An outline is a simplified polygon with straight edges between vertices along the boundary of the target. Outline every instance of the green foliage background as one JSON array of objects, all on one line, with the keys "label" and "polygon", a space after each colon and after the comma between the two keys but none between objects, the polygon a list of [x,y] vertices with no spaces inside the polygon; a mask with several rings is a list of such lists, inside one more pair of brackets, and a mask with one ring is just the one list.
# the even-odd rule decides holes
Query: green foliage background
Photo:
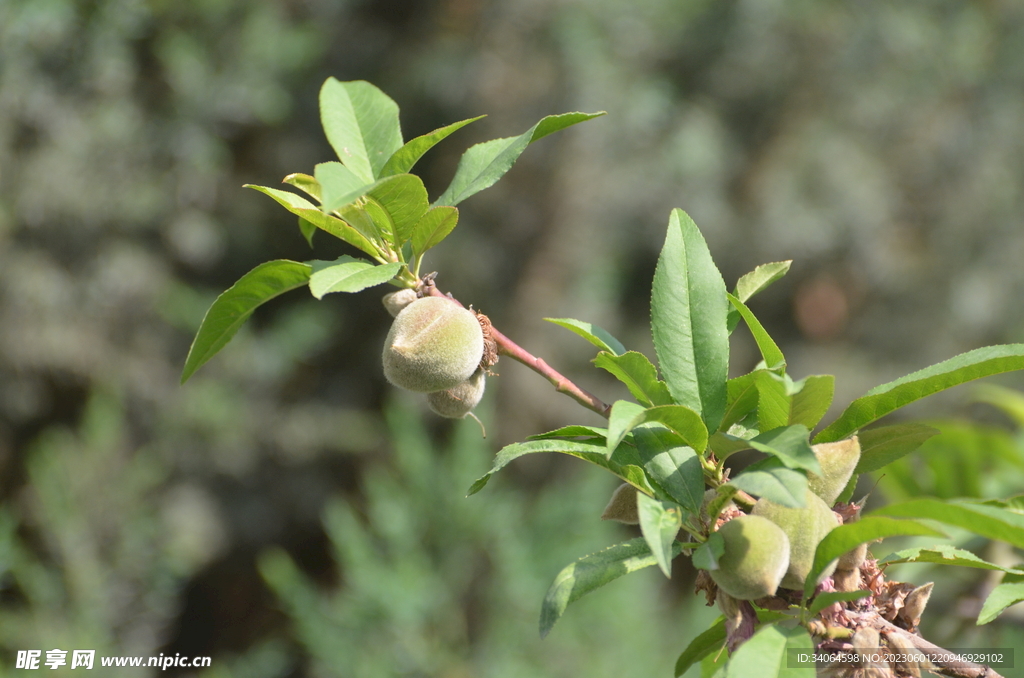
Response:
[{"label": "green foliage background", "polygon": [[[215,675],[667,675],[676,654],[706,617],[682,570],[668,587],[653,570],[620,581],[574,607],[544,644],[534,637],[539,598],[561,565],[629,533],[595,521],[612,486],[587,469],[555,460],[525,460],[480,496],[462,500],[467,481],[484,473],[498,446],[590,415],[522,368],[503,362],[490,386],[487,442],[473,442],[471,429],[419,417],[382,382],[378,351],[389,321],[372,294],[316,302],[301,295],[266,305],[225,351],[182,389],[176,382],[190,339],[212,297],[258,263],[271,258],[310,258],[290,216],[241,184],[277,185],[283,175],[333,157],[317,119],[316,94],[325,77],[371,80],[398,101],[407,138],[480,113],[490,114],[427,155],[420,166],[432,196],[447,184],[462,149],[477,141],[521,132],[543,115],[568,110],[607,110],[610,115],[532,146],[504,181],[462,205],[459,229],[429,259],[443,287],[488,313],[499,328],[610,401],[626,391],[591,368],[579,339],[541,321],[541,317],[585,317],[653,356],[647,325],[650,283],[668,209],[684,206],[703,231],[728,283],[763,260],[796,259],[791,274],[755,303],[757,315],[784,347],[792,374],[835,373],[838,407],[877,384],[984,343],[1024,342],[1024,274],[1024,140],[1024,9],[1018,3],[670,2],[218,0],[0,0],[0,676],[11,669],[17,649],[90,646],[106,654],[213,654]],[[882,496],[983,496],[1021,485],[1020,451],[1002,418],[954,393],[924,405],[930,416],[975,415],[1007,437],[981,444],[958,428],[882,480]],[[944,612],[932,640],[954,639],[984,599],[985,581],[967,576],[931,604]],[[748,370],[758,359],[754,342],[733,349],[733,373]],[[1000,449],[997,488],[991,461],[963,449]]]}]

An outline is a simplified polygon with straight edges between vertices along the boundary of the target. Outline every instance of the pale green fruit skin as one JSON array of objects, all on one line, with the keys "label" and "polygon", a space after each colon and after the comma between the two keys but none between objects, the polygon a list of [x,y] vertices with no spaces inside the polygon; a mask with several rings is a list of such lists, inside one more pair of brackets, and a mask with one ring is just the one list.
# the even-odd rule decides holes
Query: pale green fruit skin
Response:
[{"label": "pale green fruit skin", "polygon": [[752,600],[774,595],[787,571],[790,555],[790,544],[787,536],[781,528],[768,519],[753,515],[745,515],[726,522],[718,531],[725,543],[724,553],[719,559],[719,570],[709,571],[710,575],[722,591],[739,600]]},{"label": "pale green fruit skin", "polygon": [[478,368],[469,379],[449,389],[433,392],[427,395],[428,405],[433,412],[443,417],[456,419],[463,418],[478,405],[483,396],[485,390],[486,376],[482,368]]},{"label": "pale green fruit skin", "polygon": [[[781,584],[782,588],[801,590],[812,566],[815,550],[822,539],[839,524],[838,519],[829,506],[815,494],[808,489],[805,498],[806,508],[791,508],[782,506],[763,498],[756,503],[752,511],[753,515],[767,518],[780,527],[787,536],[790,544],[790,553],[789,566]],[[819,581],[832,574],[836,566],[834,562],[819,576]]]},{"label": "pale green fruit skin", "polygon": [[439,297],[426,297],[415,300],[398,313],[386,338],[382,356],[384,374],[388,381],[394,385],[411,391],[427,393],[449,389],[469,379],[477,368],[482,358],[484,346],[482,329],[475,315],[447,299]]},{"label": "pale green fruit skin", "polygon": [[820,476],[808,472],[808,487],[828,505],[833,505],[850,480],[859,461],[861,454],[859,439],[855,436],[851,438],[831,443],[813,445],[813,449],[824,474]]},{"label": "pale green fruit skin", "polygon": [[384,295],[382,302],[384,306],[391,316],[395,317],[407,306],[413,302],[418,298],[416,291],[410,288],[406,288],[401,290]]}]

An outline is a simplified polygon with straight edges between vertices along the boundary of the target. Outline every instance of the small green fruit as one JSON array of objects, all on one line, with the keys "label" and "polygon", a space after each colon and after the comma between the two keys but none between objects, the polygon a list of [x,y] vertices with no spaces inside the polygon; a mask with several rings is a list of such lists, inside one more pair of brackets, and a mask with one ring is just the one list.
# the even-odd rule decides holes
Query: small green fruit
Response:
[{"label": "small green fruit", "polygon": [[859,461],[861,453],[858,437],[852,438],[831,443],[818,444],[812,447],[823,472],[823,477],[808,472],[808,487],[829,506],[833,505],[850,480]]},{"label": "small green fruit", "polygon": [[724,541],[724,553],[719,559],[719,569],[710,571],[710,575],[722,591],[739,600],[751,600],[774,595],[787,571],[790,558],[790,545],[786,533],[769,519],[753,515],[743,515],[726,522],[718,531]]},{"label": "small green fruit", "polygon": [[433,392],[427,395],[428,405],[432,411],[441,416],[449,418],[463,418],[473,410],[479,403],[484,393],[486,377],[484,370],[479,367],[469,379],[449,389]]},{"label": "small green fruit", "polygon": [[408,288],[384,295],[382,302],[386,309],[392,317],[396,317],[400,311],[413,302],[418,298],[415,290]]},{"label": "small green fruit", "polygon": [[382,358],[384,373],[390,383],[412,391],[429,393],[449,389],[469,379],[479,366],[484,350],[483,332],[475,314],[444,298],[438,297],[425,297],[413,301],[396,316],[385,342]]},{"label": "small green fruit", "polygon": [[[815,550],[825,535],[838,525],[838,519],[828,505],[809,489],[805,496],[805,508],[789,508],[762,498],[754,506],[751,514],[769,519],[783,530],[789,539],[790,549],[789,567],[781,583],[782,588],[801,590],[812,566]],[[833,562],[819,577],[819,581],[830,575],[834,572],[836,566]]]}]

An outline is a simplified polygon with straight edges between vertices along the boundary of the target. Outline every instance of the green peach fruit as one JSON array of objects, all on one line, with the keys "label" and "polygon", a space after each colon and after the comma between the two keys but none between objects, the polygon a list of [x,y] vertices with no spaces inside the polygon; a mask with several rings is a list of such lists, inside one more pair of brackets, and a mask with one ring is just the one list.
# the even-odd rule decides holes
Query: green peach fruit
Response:
[{"label": "green peach fruit", "polygon": [[858,437],[854,437],[836,442],[814,445],[813,449],[824,474],[820,476],[808,472],[808,487],[829,506],[833,505],[850,480],[859,461],[861,453]]},{"label": "green peach fruit", "polygon": [[718,531],[724,542],[724,551],[718,562],[719,569],[710,571],[710,576],[723,592],[739,600],[751,600],[774,595],[787,571],[790,557],[789,539],[783,530],[773,522],[763,517],[752,515],[743,515],[724,523]]},{"label": "green peach fruit", "polygon": [[[783,530],[789,539],[790,549],[789,567],[781,583],[781,587],[789,589],[802,589],[813,563],[814,554],[818,545],[825,536],[839,524],[838,518],[827,504],[809,489],[805,496],[805,508],[789,508],[763,498],[757,501],[751,514],[769,519]],[[834,572],[836,566],[833,562],[819,577],[819,581],[830,575]]]},{"label": "green peach fruit", "polygon": [[475,314],[452,301],[441,297],[424,297],[414,301],[398,313],[387,336],[382,356],[384,375],[391,384],[413,391],[429,393],[449,389],[469,379],[479,366],[484,350],[483,331]]},{"label": "green peach fruit", "polygon": [[477,406],[482,398],[485,389],[486,375],[483,369],[478,368],[469,379],[449,389],[433,392],[427,395],[428,405],[432,411],[441,416],[448,418],[463,418]]}]

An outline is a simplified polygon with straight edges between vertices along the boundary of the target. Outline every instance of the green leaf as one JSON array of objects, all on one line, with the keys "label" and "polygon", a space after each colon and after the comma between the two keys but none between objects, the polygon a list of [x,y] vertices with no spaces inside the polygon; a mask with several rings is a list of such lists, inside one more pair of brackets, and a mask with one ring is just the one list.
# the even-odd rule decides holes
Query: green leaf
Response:
[{"label": "green leaf", "polygon": [[585,339],[602,350],[616,355],[620,355],[626,352],[625,347],[615,338],[603,329],[593,324],[568,318],[544,318],[544,320],[560,326],[571,331]]},{"label": "green leaf", "polygon": [[987,538],[1006,542],[1018,548],[1024,548],[1024,515],[1008,510],[969,501],[957,500],[945,502],[934,499],[917,499],[889,505],[873,511],[872,515],[884,515],[911,518],[926,518],[965,529]]},{"label": "green leaf", "polygon": [[[726,632],[724,618],[719,617],[709,628],[694,638],[680,655],[675,666],[675,677],[677,678],[683,674],[694,664],[723,646],[726,639]],[[757,614],[759,622],[763,624],[787,618],[785,614],[766,610],[758,610]]]},{"label": "green leaf", "polygon": [[854,591],[835,591],[822,593],[815,597],[808,609],[809,614],[815,615],[831,605],[838,602],[843,602],[855,600],[871,595],[871,591],[867,590],[858,590]]},{"label": "green leaf", "polygon": [[892,553],[879,560],[879,565],[886,564],[911,563],[926,563],[957,566],[1005,572],[1017,575],[1024,575],[1024,570],[1009,568],[985,561],[972,552],[949,545],[937,545],[930,548],[911,548]]},{"label": "green leaf", "polygon": [[834,375],[811,375],[796,383],[799,388],[791,397],[789,424],[802,424],[809,429],[813,429],[827,412],[833,400],[835,379]]},{"label": "green leaf", "polygon": [[476,193],[489,187],[501,178],[512,166],[529,144],[552,133],[583,121],[589,120],[604,114],[603,112],[590,114],[576,112],[547,116],[524,133],[516,137],[496,139],[473,146],[466,151],[461,158],[455,175],[450,185],[434,204],[454,206]]},{"label": "green leaf", "polygon": [[708,435],[707,430],[698,415],[688,408],[680,405],[659,406],[646,409],[632,402],[620,400],[613,404],[609,418],[607,447],[609,454],[618,446],[629,432],[644,423],[655,422],[662,424],[681,438],[681,443],[689,446],[695,451],[703,452],[707,445]]},{"label": "green leaf", "polygon": [[756,373],[749,373],[727,381],[727,407],[720,426],[720,431],[728,431],[732,425],[742,420],[757,408],[758,402],[758,391],[755,379]]},{"label": "green leaf", "polygon": [[287,260],[273,260],[262,264],[247,273],[217,298],[208,310],[191,345],[182,374],[181,383],[185,383],[192,374],[226,345],[257,307],[283,293],[307,284],[311,271],[311,265]]},{"label": "green leaf", "polygon": [[1014,582],[1012,583],[1003,583],[995,587],[986,600],[978,617],[977,625],[983,625],[989,623],[999,616],[1002,611],[1011,605],[1024,601],[1024,582]]},{"label": "green leaf", "polygon": [[245,187],[259,191],[271,197],[291,212],[322,230],[356,247],[362,251],[376,258],[378,256],[376,248],[366,237],[344,221],[325,214],[303,198],[293,193],[256,185],[245,185]]},{"label": "green leaf", "polygon": [[733,295],[727,294],[728,300],[736,309],[744,320],[752,334],[764,360],[768,370],[784,370],[786,362],[781,350],[747,306]]},{"label": "green leaf", "polygon": [[794,469],[803,469],[822,476],[822,471],[816,456],[809,443],[809,432],[807,428],[800,424],[770,430],[757,436],[749,441],[750,446],[757,450],[777,457],[786,467]]},{"label": "green leaf", "polygon": [[593,361],[596,366],[609,372],[627,386],[632,395],[642,404],[646,406],[669,405],[673,403],[672,398],[665,383],[658,379],[656,369],[647,357],[638,352],[631,351],[616,355],[603,350]]},{"label": "green leaf", "polygon": [[646,494],[653,495],[654,491],[647,482],[641,467],[642,463],[635,450],[627,445],[620,446],[609,459],[605,452],[605,445],[603,441],[573,441],[557,439],[546,439],[516,443],[506,446],[499,451],[490,471],[472,484],[467,494],[472,495],[480,491],[493,475],[512,461],[524,455],[545,452],[553,452],[565,454],[585,460],[610,471],[624,481],[636,487]]},{"label": "green leaf", "polygon": [[311,293],[315,298],[320,299],[327,294],[337,292],[353,293],[391,280],[401,269],[403,264],[398,262],[382,265],[376,265],[366,261],[343,255],[333,262],[319,261],[310,262],[312,266],[312,273],[308,282]]},{"label": "green leaf", "polygon": [[879,515],[880,511],[875,511],[872,515],[866,516],[855,522],[838,526],[829,532],[817,547],[813,563],[805,583],[804,596],[809,599],[821,574],[830,563],[861,544],[893,536],[932,536],[945,537],[944,533],[912,520],[899,520]]},{"label": "green leaf", "polygon": [[736,283],[735,294],[739,301],[745,303],[755,295],[763,291],[774,282],[782,278],[790,269],[793,260],[768,263],[757,266],[753,271],[742,276]]},{"label": "green leaf", "polygon": [[306,193],[319,202],[322,201],[320,184],[314,177],[300,173],[294,173],[284,177],[283,182],[304,191]]},{"label": "green leaf", "polygon": [[320,90],[320,107],[321,121],[328,140],[343,164],[366,184],[372,183],[380,174],[387,161],[402,145],[398,105],[376,86],[364,81],[341,82],[333,78],[328,78]]},{"label": "green leaf", "polygon": [[861,451],[861,457],[855,470],[856,474],[866,473],[880,469],[916,450],[928,439],[941,432],[936,429],[919,423],[908,423],[874,428],[860,431],[858,435]]},{"label": "green leaf", "polygon": [[787,392],[787,383],[784,377],[775,374],[767,370],[758,370],[754,373],[754,382],[758,391],[758,427],[762,432],[789,425],[792,405],[792,398]]},{"label": "green leaf", "polygon": [[757,463],[750,466],[746,470],[730,480],[729,484],[757,497],[763,497],[781,505],[793,508],[803,508],[807,489],[807,479],[804,473],[784,467],[776,460],[772,459],[776,464]]},{"label": "green leaf", "polygon": [[[542,638],[546,636],[570,603],[574,602],[584,595],[624,575],[657,564],[657,559],[651,552],[644,539],[640,537],[605,549],[584,557],[566,567],[556,576],[543,601],[540,622],[540,634]],[[673,548],[672,556],[678,555],[680,549],[677,543]]]},{"label": "green leaf", "polygon": [[690,447],[679,444],[682,442],[677,435],[658,425],[644,424],[633,430],[637,454],[647,474],[667,495],[690,513],[697,514],[702,503],[705,489],[703,470],[697,455]]},{"label": "green leaf", "polygon": [[430,207],[418,220],[412,232],[412,244],[414,253],[422,254],[438,244],[454,229],[457,224],[459,215],[457,208],[448,206]]},{"label": "green leaf", "polygon": [[815,442],[832,442],[846,437],[864,426],[914,401],[971,380],[1005,372],[1024,369],[1024,343],[981,348],[960,355],[875,388],[849,405],[842,415],[815,438]]},{"label": "green leaf", "polygon": [[540,440],[554,438],[572,438],[577,437],[600,438],[603,440],[607,435],[607,429],[581,425],[569,425],[552,431],[540,434],[535,434],[527,437],[528,440]]},{"label": "green leaf", "polygon": [[328,213],[336,211],[349,204],[367,193],[374,184],[367,182],[340,163],[332,161],[317,164],[314,169],[316,181],[321,185],[322,201],[322,210]]},{"label": "green leaf", "polygon": [[312,240],[317,228],[315,224],[300,216],[298,219],[298,225],[303,238],[306,240],[308,245],[312,248],[313,244]]},{"label": "green leaf", "polygon": [[374,185],[367,193],[386,213],[387,227],[382,229],[387,239],[396,250],[410,239],[421,217],[426,213],[428,206],[427,192],[421,179],[417,176],[410,174],[398,174],[382,179]]},{"label": "green leaf", "polygon": [[710,571],[719,569],[719,560],[724,553],[725,546],[723,537],[717,531],[709,534],[706,542],[693,551],[692,561],[694,568]]},{"label": "green leaf", "polygon": [[750,678],[754,676],[758,678],[815,678],[816,671],[812,663],[800,668],[787,668],[787,649],[798,649],[810,651],[816,646],[807,631],[799,626],[788,628],[773,623],[762,627],[733,653],[727,665],[726,678]]},{"label": "green leaf", "polygon": [[690,217],[677,208],[671,212],[665,243],[660,254],[654,277],[651,306],[653,339],[662,373],[676,402],[689,408],[701,415],[709,431],[715,431],[721,422],[727,401],[728,339],[726,320],[728,306],[724,282],[712,259],[705,240]]},{"label": "green leaf", "polygon": [[476,117],[460,121],[435,130],[427,134],[415,138],[406,143],[391,156],[380,172],[379,176],[384,177],[409,172],[418,160],[435,145],[454,132],[461,128],[486,116],[481,115]]},{"label": "green leaf", "polygon": [[674,548],[676,536],[682,525],[682,511],[680,507],[671,502],[662,502],[639,492],[636,494],[640,528],[644,538],[658,565],[667,578],[671,578],[671,561],[680,550]]}]

